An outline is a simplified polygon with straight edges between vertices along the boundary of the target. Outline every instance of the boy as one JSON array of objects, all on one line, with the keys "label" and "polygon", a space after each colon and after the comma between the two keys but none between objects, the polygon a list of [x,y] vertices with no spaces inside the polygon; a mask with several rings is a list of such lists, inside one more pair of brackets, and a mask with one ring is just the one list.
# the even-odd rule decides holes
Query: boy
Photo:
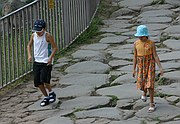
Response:
[{"label": "boy", "polygon": [[[53,37],[45,30],[46,26],[46,24],[44,20],[36,20],[34,23],[33,30],[31,30],[35,33],[32,33],[30,40],[27,46],[28,56],[28,61],[31,62],[32,62],[31,49],[33,44],[34,50],[34,59],[33,66],[34,82],[34,86],[39,88],[42,93],[44,96],[44,98],[42,102],[41,100],[40,106],[44,106],[48,105],[48,104],[56,101],[56,95],[53,91],[50,84],[51,74],[52,66],[53,62],[53,58],[55,54],[58,49],[56,45]],[[49,95],[46,90],[47,88],[49,92]],[[51,51],[51,47],[52,45],[52,49]]]}]

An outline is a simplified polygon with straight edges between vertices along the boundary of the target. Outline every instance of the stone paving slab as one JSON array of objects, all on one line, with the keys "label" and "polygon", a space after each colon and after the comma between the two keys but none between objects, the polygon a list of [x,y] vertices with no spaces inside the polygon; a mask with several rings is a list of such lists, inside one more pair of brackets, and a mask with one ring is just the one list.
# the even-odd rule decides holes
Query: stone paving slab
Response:
[{"label": "stone paving slab", "polygon": [[123,6],[127,7],[136,6],[142,6],[149,5],[154,1],[152,0],[136,0],[136,2],[135,2],[132,0],[123,0],[121,3],[120,1],[120,5]]},{"label": "stone paving slab", "polygon": [[[162,62],[161,64],[162,66],[164,71],[166,71],[170,69],[174,69],[173,70],[180,68],[180,63],[176,62],[172,62],[174,61],[170,62]],[[159,70],[159,68],[160,67],[156,66],[156,70]],[[168,75],[168,77],[169,77],[169,76]]]},{"label": "stone paving slab", "polygon": [[116,20],[129,20],[133,18],[135,16],[130,16],[126,15],[128,16],[120,16],[116,17]]},{"label": "stone paving slab", "polygon": [[171,17],[152,17],[154,18],[150,17],[143,17],[145,18],[141,18],[137,20],[137,22],[145,24],[148,23],[169,23],[173,20],[172,19]]},{"label": "stone paving slab", "polygon": [[168,25],[166,24],[146,24],[147,28],[148,26],[149,32],[158,30],[162,30],[168,27]]},{"label": "stone paving slab", "polygon": [[107,107],[103,107],[105,108],[96,109],[85,111],[76,112],[74,113],[77,119],[78,118],[95,118],[93,117],[102,118],[114,119],[118,120],[122,119],[123,113],[123,112],[115,108]]},{"label": "stone paving slab", "polygon": [[109,44],[96,43],[98,44],[93,44],[85,46],[82,46],[81,49],[90,50],[106,50],[104,49],[108,48]]},{"label": "stone paving slab", "polygon": [[161,9],[162,10],[154,10],[146,11],[140,14],[139,17],[145,18],[146,17],[152,17],[152,18],[156,17],[160,17],[164,16],[165,17],[172,16],[173,15],[173,11],[169,10],[165,10]]},{"label": "stone paving slab", "polygon": [[105,58],[104,54],[100,53],[102,52],[91,50],[79,50],[77,51],[72,54],[73,58],[77,59],[88,60],[104,60]]},{"label": "stone paving slab", "polygon": [[112,54],[113,59],[114,58],[125,59],[132,59],[133,57],[133,55],[132,54],[128,54],[127,52],[131,52],[131,50],[118,50],[118,51],[117,53],[117,49],[116,52]]},{"label": "stone paving slab", "polygon": [[99,106],[103,106],[108,104],[109,103],[111,98],[110,97],[96,96],[82,96],[84,97],[79,97],[74,99],[68,100],[64,102],[60,105],[60,109],[67,110],[79,110],[77,109],[83,110],[88,109],[95,108]]},{"label": "stone paving slab", "polygon": [[124,109],[129,107],[133,106],[134,102],[132,99],[121,99],[123,100],[118,100],[116,106],[116,107]]},{"label": "stone paving slab", "polygon": [[84,119],[77,119],[75,124],[92,124],[98,119],[94,118],[88,118]]},{"label": "stone paving slab", "polygon": [[103,20],[103,22],[107,28],[109,25],[110,25],[118,23],[118,24],[122,24],[123,26],[123,24],[127,25],[125,24],[130,25],[132,24],[130,24],[125,20],[117,20],[113,19],[109,19],[107,20]]},{"label": "stone paving slab", "polygon": [[180,76],[179,78],[180,72],[180,71],[171,71],[173,72],[168,72],[164,74],[164,77],[171,79],[177,80],[180,81]]},{"label": "stone paving slab", "polygon": [[28,116],[28,114],[26,117],[22,118],[15,118],[14,123],[17,124],[25,122],[30,122],[28,121],[32,122],[31,121],[39,122],[40,124],[41,121],[47,119],[45,118],[49,118],[53,116],[57,116],[56,115],[58,111],[57,109],[52,109],[52,110],[38,111],[36,111],[32,113]]},{"label": "stone paving slab", "polygon": [[128,37],[125,36],[121,37],[117,36],[115,37],[107,37],[103,38],[98,42],[102,43],[111,44],[116,44],[124,42]]},{"label": "stone paving slab", "polygon": [[129,31],[129,29],[124,29],[117,27],[110,27],[108,28],[101,28],[100,31],[106,33],[121,33]]},{"label": "stone paving slab", "polygon": [[49,110],[54,109],[58,107],[58,104],[59,100],[57,100],[53,103],[49,104],[49,105],[44,107],[40,107],[40,103],[42,100],[42,99],[38,101],[28,107],[28,110],[31,111],[36,111],[45,110]]},{"label": "stone paving slab", "polygon": [[158,92],[165,94],[171,95],[180,96],[180,82],[176,83],[174,83],[170,85],[164,86],[158,86]]},{"label": "stone paving slab", "polygon": [[105,96],[115,96],[119,99],[139,99],[139,98],[141,95],[140,91],[137,90],[136,85],[136,84],[127,83],[127,84],[120,85],[116,86],[113,86],[105,88],[98,89],[96,92],[97,92],[97,94]]},{"label": "stone paving slab", "polygon": [[171,9],[175,6],[168,4],[161,4],[157,5],[147,6],[143,8],[142,7],[142,12],[153,10],[162,10],[160,9],[169,10]]},{"label": "stone paving slab", "polygon": [[[113,121],[108,124],[142,124],[144,122],[140,120],[124,120],[122,121]],[[148,124],[149,124],[149,123],[148,122]]]},{"label": "stone paving slab", "polygon": [[166,100],[172,103],[174,103],[180,99],[180,97],[174,96],[169,96],[171,97],[167,97]]},{"label": "stone paving slab", "polygon": [[95,61],[82,61],[84,62],[80,62],[66,68],[65,71],[65,72],[70,73],[94,73],[101,74],[109,72],[110,68],[109,65],[99,62]]},{"label": "stone paving slab", "polygon": [[132,76],[131,72],[130,74],[127,74],[120,76],[113,81],[112,84],[121,84],[130,83],[134,83],[136,79],[133,77]]},{"label": "stone paving slab", "polygon": [[119,71],[126,73],[132,73],[132,71],[133,65],[126,65],[128,66],[124,66],[117,69]]},{"label": "stone paving slab", "polygon": [[180,41],[179,40],[169,39],[163,42],[163,44],[164,44],[169,48],[176,50],[180,50]]},{"label": "stone paving slab", "polygon": [[78,85],[87,86],[100,87],[100,86],[108,83],[109,77],[107,74],[69,74],[65,75],[65,76],[61,78],[60,83],[60,84],[65,85]]},{"label": "stone paving slab", "polygon": [[[132,49],[120,49],[123,47],[121,46],[117,46],[115,47],[111,47],[107,49],[107,53],[112,54],[119,54],[117,53],[122,54],[127,54],[127,55],[132,53]],[[129,45],[127,45],[128,47],[129,48]]]},{"label": "stone paving slab", "polygon": [[165,2],[172,5],[179,6],[180,6],[180,4],[179,0],[172,0],[174,1],[170,0],[166,0]]},{"label": "stone paving slab", "polygon": [[169,27],[164,30],[163,32],[165,32],[169,34],[179,34],[180,32],[180,25],[173,25]]},{"label": "stone paving slab", "polygon": [[165,122],[164,124],[179,124],[180,122],[180,121],[176,120],[178,121]]},{"label": "stone paving slab", "polygon": [[137,117],[143,118],[147,118],[154,119],[152,120],[158,119],[162,121],[167,121],[171,120],[175,117],[179,115],[180,111],[180,108],[167,104],[157,104],[157,107],[156,112],[152,113],[148,113],[148,111],[147,113],[148,107],[146,107],[141,110],[135,114]]},{"label": "stone paving slab", "polygon": [[180,51],[174,51],[170,52],[161,54],[158,55],[161,61],[166,60],[178,60],[180,56]]},{"label": "stone paving slab", "polygon": [[132,62],[124,60],[114,60],[116,59],[113,60],[108,63],[112,68],[115,67],[127,65],[132,64]]},{"label": "stone paving slab", "polygon": [[74,123],[71,119],[66,117],[65,117],[56,116],[49,118],[42,121],[40,124],[74,124]]},{"label": "stone paving slab", "polygon": [[[126,15],[133,13],[133,10],[126,8],[122,8],[116,11],[111,14],[111,18],[115,18],[118,19],[115,17]],[[133,17],[129,18],[130,19]],[[123,19],[124,19],[124,18],[123,17]]]},{"label": "stone paving slab", "polygon": [[71,85],[73,86],[68,86],[64,88],[54,88],[54,92],[56,93],[58,99],[59,98],[69,98],[73,97],[86,96],[90,96],[91,94],[95,89],[93,86],[89,86],[75,85]]},{"label": "stone paving slab", "polygon": [[[139,110],[147,106],[148,106],[150,101],[149,102],[149,97],[147,97],[147,101],[145,102],[144,102],[140,99],[135,102],[133,106],[134,111],[135,110]],[[166,99],[158,97],[154,97],[154,102],[157,104],[168,104],[169,103]]]}]

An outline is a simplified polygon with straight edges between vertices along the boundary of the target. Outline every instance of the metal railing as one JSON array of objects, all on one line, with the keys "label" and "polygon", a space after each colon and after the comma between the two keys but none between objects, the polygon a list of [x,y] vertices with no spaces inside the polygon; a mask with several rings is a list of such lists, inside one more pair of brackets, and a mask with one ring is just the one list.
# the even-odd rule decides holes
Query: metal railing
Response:
[{"label": "metal railing", "polygon": [[44,19],[47,23],[47,31],[51,33],[54,36],[56,43],[60,50],[64,49],[74,41],[81,33],[87,29],[91,22],[95,14],[100,0],[54,0],[54,7],[50,10],[48,0],[37,0],[5,16],[0,19],[0,88],[2,88],[8,84],[13,82],[32,71],[32,64],[27,62],[27,50],[26,48],[30,38],[32,31],[33,24],[36,19]]}]

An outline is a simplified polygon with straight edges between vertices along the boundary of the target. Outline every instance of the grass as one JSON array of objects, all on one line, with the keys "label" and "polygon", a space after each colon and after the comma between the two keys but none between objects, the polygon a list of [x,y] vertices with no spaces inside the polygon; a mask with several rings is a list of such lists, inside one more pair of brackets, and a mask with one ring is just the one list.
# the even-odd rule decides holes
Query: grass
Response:
[{"label": "grass", "polygon": [[[86,44],[94,43],[98,41],[101,38],[98,38],[99,34],[102,34],[99,31],[99,30],[98,26],[101,25],[102,25],[102,20],[100,18],[96,17],[95,17],[92,22],[91,24],[86,31],[81,34],[71,45],[61,51],[56,55],[55,60],[56,60],[61,57],[70,55],[73,51],[74,51],[80,46]],[[91,40],[94,39],[96,40]]]},{"label": "grass", "polygon": [[165,0],[154,0],[151,5],[164,4],[165,2]]}]

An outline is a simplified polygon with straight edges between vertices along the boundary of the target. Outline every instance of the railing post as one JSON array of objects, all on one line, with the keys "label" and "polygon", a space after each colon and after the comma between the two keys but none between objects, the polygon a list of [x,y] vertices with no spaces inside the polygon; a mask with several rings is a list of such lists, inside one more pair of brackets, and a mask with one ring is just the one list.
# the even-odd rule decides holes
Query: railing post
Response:
[{"label": "railing post", "polygon": [[[2,75],[3,77],[2,68],[2,41],[3,43],[2,36],[2,30],[0,30],[0,88],[3,87],[3,78]],[[3,24],[1,20],[0,22],[0,26],[1,28]]]}]

